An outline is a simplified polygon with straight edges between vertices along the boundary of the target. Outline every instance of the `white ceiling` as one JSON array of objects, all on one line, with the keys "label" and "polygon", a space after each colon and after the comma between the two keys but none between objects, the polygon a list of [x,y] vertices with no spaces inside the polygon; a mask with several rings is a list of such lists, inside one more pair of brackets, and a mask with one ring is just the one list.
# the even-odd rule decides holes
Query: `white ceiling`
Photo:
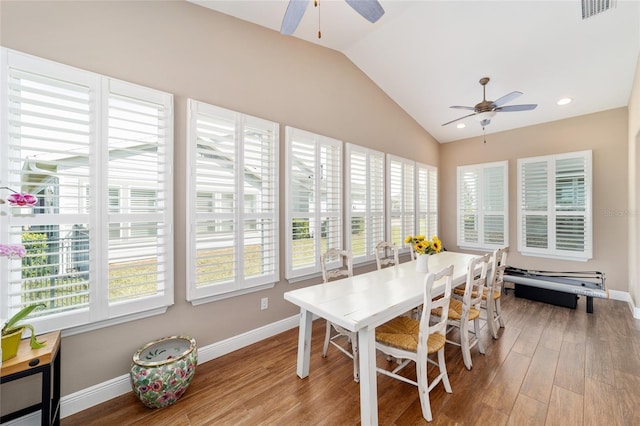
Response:
[{"label": "white ceiling", "polygon": [[[498,113],[485,130],[486,134],[611,109],[628,105],[640,46],[640,0],[614,0],[615,8],[585,20],[581,16],[581,0],[434,1],[379,0],[386,13],[377,23],[371,24],[350,8],[344,0],[321,0],[320,11],[322,38],[318,40],[318,12],[311,2],[294,36],[342,52],[439,142],[445,142],[482,135],[482,127],[473,117],[460,121],[467,125],[464,129],[442,124],[469,113],[463,110],[449,109],[451,105],[473,106],[482,100],[482,89],[477,80],[485,76],[492,78],[487,87],[487,100],[494,100],[515,90],[525,93],[507,105],[537,103],[536,110]],[[278,31],[289,0],[188,0],[217,11]],[[562,107],[555,103],[560,97],[572,97],[574,102]]]}]

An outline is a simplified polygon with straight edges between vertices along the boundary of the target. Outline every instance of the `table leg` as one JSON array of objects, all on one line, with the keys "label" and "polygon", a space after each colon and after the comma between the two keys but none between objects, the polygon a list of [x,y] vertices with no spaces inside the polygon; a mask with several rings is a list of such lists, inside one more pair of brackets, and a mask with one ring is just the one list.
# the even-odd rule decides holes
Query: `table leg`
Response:
[{"label": "table leg", "polygon": [[52,387],[51,378],[51,373],[52,367],[50,362],[43,370],[42,375],[42,383],[41,398],[42,402],[41,415],[41,425],[46,426],[51,425],[51,385]]},{"label": "table leg", "polygon": [[309,375],[310,363],[310,352],[312,332],[312,320],[313,314],[305,309],[301,309],[299,331],[297,362],[297,375],[301,378],[305,378]]},{"label": "table leg", "polygon": [[375,328],[371,328],[366,327],[358,331],[358,339],[360,363],[359,362],[360,372],[360,389],[361,425],[378,425],[377,390],[376,354],[375,347]]}]

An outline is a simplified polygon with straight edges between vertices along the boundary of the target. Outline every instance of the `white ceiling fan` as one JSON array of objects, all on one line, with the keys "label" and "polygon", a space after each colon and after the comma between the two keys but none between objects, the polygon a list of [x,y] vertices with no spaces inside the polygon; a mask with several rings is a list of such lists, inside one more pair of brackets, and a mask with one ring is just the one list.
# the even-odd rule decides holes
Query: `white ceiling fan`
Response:
[{"label": "white ceiling fan", "polygon": [[[280,33],[284,35],[292,35],[297,28],[305,12],[308,5],[311,0],[290,0],[281,25]],[[375,23],[384,15],[385,11],[377,0],[345,0],[355,11],[370,22]],[[314,0],[314,5],[318,6],[320,0]],[[317,35],[320,37],[320,33]]]},{"label": "white ceiling fan", "polygon": [[486,86],[490,79],[489,77],[482,77],[479,81],[483,88],[483,100],[474,106],[450,106],[450,108],[475,111],[471,114],[466,115],[445,123],[441,125],[444,126],[466,118],[474,116],[480,123],[483,128],[490,123],[491,119],[495,116],[497,112],[510,112],[532,110],[536,108],[538,104],[504,105],[522,95],[523,93],[518,91],[514,91],[501,97],[494,101],[486,100]]}]

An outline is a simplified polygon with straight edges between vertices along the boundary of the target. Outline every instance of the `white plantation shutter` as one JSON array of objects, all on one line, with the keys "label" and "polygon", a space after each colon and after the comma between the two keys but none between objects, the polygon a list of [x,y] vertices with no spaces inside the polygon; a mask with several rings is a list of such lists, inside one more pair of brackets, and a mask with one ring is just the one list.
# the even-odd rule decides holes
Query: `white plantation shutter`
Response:
[{"label": "white plantation shutter", "polygon": [[278,279],[277,220],[278,124],[196,101],[189,100],[189,136],[188,155],[189,159],[188,224],[189,243],[187,252],[188,266],[187,300],[195,302],[222,295],[233,295],[273,285]]},{"label": "white plantation shutter", "polygon": [[508,162],[489,163],[464,166],[457,167],[457,244],[461,247],[491,249],[508,245]]},{"label": "white plantation shutter", "polygon": [[522,159],[518,160],[519,200],[519,250],[525,254],[585,261],[592,257],[592,214],[591,207],[592,155],[591,150],[557,155]]},{"label": "white plantation shutter", "polygon": [[486,247],[492,247],[496,246],[501,247],[508,245],[507,231],[508,233],[507,222],[508,209],[507,196],[508,166],[506,162],[504,164],[492,165],[487,165],[483,170],[483,226],[482,228],[483,240]]},{"label": "white plantation shutter", "polygon": [[172,145],[172,99],[171,95],[1,48],[2,58],[2,108],[6,113],[7,122],[2,124],[2,154],[0,158],[0,185],[37,195],[39,203],[32,208],[13,208],[4,203],[0,217],[0,243],[24,244],[28,253],[22,260],[1,258],[0,290],[2,317],[9,317],[26,304],[41,302],[47,307],[32,314],[34,326],[43,332],[93,323],[164,308],[173,302],[172,232],[172,184],[170,164]]},{"label": "white plantation shutter", "polygon": [[342,142],[337,140],[287,126],[286,131],[287,160],[286,175],[286,240],[286,277],[290,279],[321,272],[319,258],[321,253],[331,248],[342,248],[343,242],[342,227]]},{"label": "white plantation shutter", "polygon": [[548,234],[549,218],[549,199],[548,182],[549,178],[548,165],[548,161],[532,161],[522,162],[519,160],[519,192],[521,195],[520,207],[521,217],[521,234],[523,239],[521,243],[520,252],[526,249],[543,249],[545,250],[549,248]]},{"label": "white plantation shutter", "polygon": [[415,162],[388,154],[387,155],[387,189],[388,221],[387,234],[390,241],[406,251],[408,250],[408,246],[404,243],[404,239],[408,234],[417,234],[415,221],[416,217],[415,200]]},{"label": "white plantation shutter", "polygon": [[[172,191],[171,156],[172,122],[167,115],[173,109],[164,93],[150,91],[128,83],[110,80],[107,85],[108,118],[107,123],[108,145],[102,145],[102,157],[108,158],[107,175],[107,193],[110,188],[120,188],[119,208],[100,209],[108,214],[108,233],[120,231],[117,238],[108,238],[109,267],[108,276],[110,309],[119,313],[127,310],[119,302],[129,302],[133,299],[140,299],[139,303],[154,304],[153,299],[164,297],[168,290],[173,297],[173,288],[170,284],[173,279],[172,254],[173,246],[172,231]],[[141,302],[145,298],[149,298],[149,302]]]},{"label": "white plantation shutter", "polygon": [[438,203],[438,193],[437,168],[430,166],[417,163],[416,168],[417,177],[416,178],[417,187],[416,192],[418,196],[416,209],[418,222],[416,228],[418,233],[426,236],[430,238],[438,233]]},{"label": "white plantation shutter", "polygon": [[374,249],[377,243],[384,240],[385,227],[384,214],[384,181],[384,153],[351,144],[346,144],[346,171],[345,175],[346,183],[346,221],[347,225],[346,246],[351,248],[354,263],[359,263],[375,259]]},{"label": "white plantation shutter", "polygon": [[462,247],[467,246],[476,246],[479,242],[479,187],[480,181],[479,172],[476,168],[462,167],[458,167],[458,176],[457,180],[458,186],[458,206],[457,210],[458,214],[458,220],[457,245]]}]

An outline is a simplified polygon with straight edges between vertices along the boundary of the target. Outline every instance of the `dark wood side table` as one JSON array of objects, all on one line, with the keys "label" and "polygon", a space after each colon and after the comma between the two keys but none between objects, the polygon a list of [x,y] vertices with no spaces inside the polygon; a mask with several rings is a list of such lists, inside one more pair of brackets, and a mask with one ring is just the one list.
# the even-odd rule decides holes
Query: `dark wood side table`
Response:
[{"label": "dark wood side table", "polygon": [[42,425],[60,425],[60,371],[61,347],[60,331],[37,336],[39,341],[46,341],[46,346],[40,349],[31,349],[28,339],[22,340],[16,356],[6,361],[2,362],[0,383],[5,383],[36,374],[42,373],[42,395],[40,403],[5,415],[0,418],[0,424],[36,411],[42,410]]}]

